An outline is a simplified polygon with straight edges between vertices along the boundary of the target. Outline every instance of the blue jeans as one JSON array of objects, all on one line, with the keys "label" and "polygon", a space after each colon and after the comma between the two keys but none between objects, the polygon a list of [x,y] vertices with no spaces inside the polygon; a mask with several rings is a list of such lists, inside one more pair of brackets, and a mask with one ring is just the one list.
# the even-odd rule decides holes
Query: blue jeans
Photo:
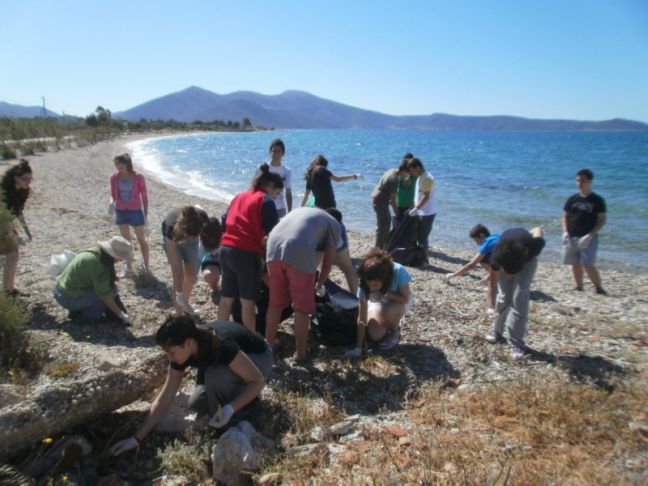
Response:
[{"label": "blue jeans", "polygon": [[56,300],[59,304],[70,311],[79,312],[85,317],[92,318],[100,318],[104,313],[107,307],[103,301],[98,296],[93,289],[89,289],[79,296],[70,296],[66,294],[56,285],[53,292]]}]

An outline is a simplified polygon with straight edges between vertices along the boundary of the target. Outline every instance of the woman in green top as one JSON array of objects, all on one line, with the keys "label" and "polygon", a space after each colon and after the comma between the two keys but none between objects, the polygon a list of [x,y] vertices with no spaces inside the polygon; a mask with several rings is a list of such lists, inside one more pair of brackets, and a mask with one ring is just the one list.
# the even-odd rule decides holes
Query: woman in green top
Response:
[{"label": "woman in green top", "polygon": [[397,189],[396,200],[398,211],[397,217],[403,215],[405,211],[413,207],[414,203],[416,181],[417,177],[414,175],[408,172],[407,165],[408,161],[413,158],[413,154],[409,153],[406,153],[398,169],[399,174],[407,174],[399,177],[399,184]]},{"label": "woman in green top", "polygon": [[115,262],[122,261],[128,261],[132,259],[131,245],[124,237],[116,236],[107,241],[99,241],[97,247],[82,251],[72,260],[58,278],[54,290],[54,296],[58,303],[70,311],[70,318],[80,316],[92,319],[98,319],[105,315],[106,319],[129,325],[129,317],[117,293],[116,282]]}]

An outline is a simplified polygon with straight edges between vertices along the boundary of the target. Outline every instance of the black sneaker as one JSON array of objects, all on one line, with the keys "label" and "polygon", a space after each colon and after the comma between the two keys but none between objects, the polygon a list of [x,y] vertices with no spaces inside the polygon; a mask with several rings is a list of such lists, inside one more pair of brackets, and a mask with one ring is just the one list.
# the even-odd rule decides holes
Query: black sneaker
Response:
[{"label": "black sneaker", "polygon": [[597,287],[596,290],[596,294],[603,295],[607,295],[607,292],[601,287]]},{"label": "black sneaker", "polygon": [[581,292],[583,291],[583,287],[581,286],[577,286],[572,290]]}]

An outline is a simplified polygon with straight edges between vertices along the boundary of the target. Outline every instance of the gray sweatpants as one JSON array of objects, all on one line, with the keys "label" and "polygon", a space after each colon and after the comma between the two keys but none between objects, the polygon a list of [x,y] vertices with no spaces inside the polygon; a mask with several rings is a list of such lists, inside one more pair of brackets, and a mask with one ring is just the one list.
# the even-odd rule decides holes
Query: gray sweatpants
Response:
[{"label": "gray sweatpants", "polygon": [[513,346],[524,347],[524,339],[527,327],[530,293],[530,287],[539,262],[535,257],[524,265],[521,271],[514,275],[508,275],[502,269],[498,285],[498,292],[496,302],[496,309],[497,315],[493,325],[496,333],[502,335],[505,327],[508,331],[508,342]]},{"label": "gray sweatpants", "polygon": [[[229,403],[240,394],[245,384],[244,380],[227,366],[220,364],[208,366],[205,372],[204,385],[196,385],[189,399],[189,407],[199,413],[213,415],[216,411],[218,407]],[[247,355],[257,367],[266,381],[269,377],[273,364],[273,355],[270,345],[263,354],[257,354],[251,353]]]}]

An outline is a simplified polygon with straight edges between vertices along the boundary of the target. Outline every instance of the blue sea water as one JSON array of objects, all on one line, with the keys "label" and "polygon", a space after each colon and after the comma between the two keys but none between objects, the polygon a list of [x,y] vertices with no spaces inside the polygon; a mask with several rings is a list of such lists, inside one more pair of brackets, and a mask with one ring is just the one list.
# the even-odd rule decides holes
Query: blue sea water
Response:
[{"label": "blue sea water", "polygon": [[283,162],[292,170],[294,206],[298,206],[305,187],[304,171],[315,155],[323,153],[329,161],[329,169],[336,175],[359,173],[362,179],[333,184],[339,209],[343,212],[345,224],[351,229],[372,232],[376,223],[369,194],[385,170],[397,166],[405,152],[413,152],[435,177],[439,210],[431,236],[431,245],[443,248],[476,249],[467,236],[468,229],[480,221],[494,233],[516,226],[530,227],[543,225],[547,241],[544,258],[559,260],[562,208],[567,197],[576,192],[575,172],[585,166],[595,172],[594,191],[605,197],[608,207],[608,222],[601,236],[598,264],[642,272],[648,271],[648,133],[632,132],[514,132],[509,133],[364,130],[283,130],[266,132],[210,133],[148,139],[130,143],[136,165],[154,174],[163,181],[187,193],[226,202],[235,194],[246,189],[258,165],[268,159],[268,145],[277,136],[285,141],[287,151]]}]

